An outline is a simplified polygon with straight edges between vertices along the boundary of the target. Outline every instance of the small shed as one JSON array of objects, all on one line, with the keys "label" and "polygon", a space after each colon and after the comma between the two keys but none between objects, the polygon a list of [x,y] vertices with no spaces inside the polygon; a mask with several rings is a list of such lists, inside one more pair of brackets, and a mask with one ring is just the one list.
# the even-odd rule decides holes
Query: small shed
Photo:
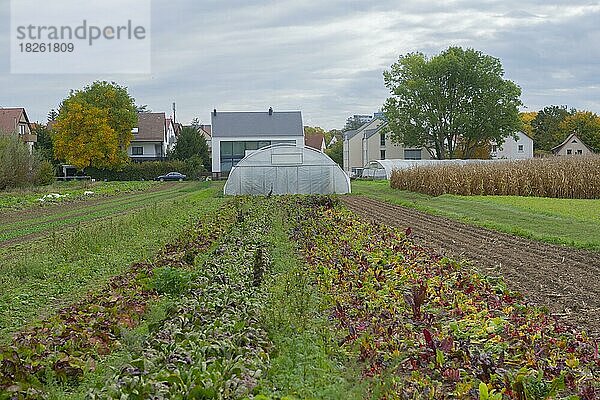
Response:
[{"label": "small shed", "polygon": [[237,164],[231,171],[224,188],[224,195],[313,194],[345,194],[351,192],[350,179],[336,163],[324,153],[308,147],[284,144],[266,147],[250,153]]}]

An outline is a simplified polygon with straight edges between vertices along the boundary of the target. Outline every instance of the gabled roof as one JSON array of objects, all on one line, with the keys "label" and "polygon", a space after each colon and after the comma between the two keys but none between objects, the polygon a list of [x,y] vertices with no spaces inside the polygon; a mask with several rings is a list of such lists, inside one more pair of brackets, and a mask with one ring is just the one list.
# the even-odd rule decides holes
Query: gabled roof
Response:
[{"label": "gabled roof", "polygon": [[356,130],[351,130],[343,132],[344,138],[344,140],[348,140],[355,136],[358,132],[358,129],[354,129]]},{"label": "gabled roof", "polygon": [[576,133],[571,133],[562,143],[552,148],[551,150],[553,153],[556,149],[557,151],[561,148],[572,141],[574,139],[576,140],[585,147],[591,152],[593,153],[592,149],[588,146],[578,137],[577,137]]},{"label": "gabled roof", "polygon": [[305,145],[311,147],[320,151],[324,147],[323,145],[325,141],[324,135],[322,134],[314,134],[312,135],[307,135],[305,138]]},{"label": "gabled roof", "polygon": [[21,107],[22,108],[0,108],[0,132],[7,133],[13,133],[17,131],[18,122],[24,116],[29,125],[29,120],[26,113],[25,109]]},{"label": "gabled roof", "polygon": [[134,135],[134,141],[163,141],[165,136],[165,131],[167,123],[165,113],[138,113],[138,133]]},{"label": "gabled roof", "polygon": [[365,130],[365,138],[368,139],[377,134],[381,132],[380,131],[388,124],[385,122],[374,129],[371,129]]},{"label": "gabled roof", "polygon": [[277,136],[304,136],[301,111],[293,111],[277,112],[273,111],[272,113],[266,112],[215,112],[211,113],[212,127],[212,137],[254,137]]}]

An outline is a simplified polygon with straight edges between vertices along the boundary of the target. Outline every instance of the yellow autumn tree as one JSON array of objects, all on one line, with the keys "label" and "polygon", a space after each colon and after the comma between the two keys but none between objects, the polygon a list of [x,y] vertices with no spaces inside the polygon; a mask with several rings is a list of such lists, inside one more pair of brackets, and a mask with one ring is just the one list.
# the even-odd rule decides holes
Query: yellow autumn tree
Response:
[{"label": "yellow autumn tree", "polygon": [[536,112],[522,112],[518,114],[522,123],[522,131],[531,138],[535,137],[534,136],[532,124],[532,122],[536,117],[538,113]]},{"label": "yellow autumn tree", "polygon": [[100,168],[110,168],[119,163],[119,143],[117,133],[108,125],[108,114],[106,110],[91,106],[86,106],[75,100],[70,100],[63,103],[60,116],[55,126],[54,147],[55,157],[81,170],[89,166]]},{"label": "yellow autumn tree", "polygon": [[133,136],[132,129],[137,125],[137,114],[134,99],[127,93],[127,88],[104,81],[97,81],[81,90],[73,91],[61,104],[53,138],[55,157],[80,169],[90,166],[105,169],[115,169],[128,161],[127,148]]}]

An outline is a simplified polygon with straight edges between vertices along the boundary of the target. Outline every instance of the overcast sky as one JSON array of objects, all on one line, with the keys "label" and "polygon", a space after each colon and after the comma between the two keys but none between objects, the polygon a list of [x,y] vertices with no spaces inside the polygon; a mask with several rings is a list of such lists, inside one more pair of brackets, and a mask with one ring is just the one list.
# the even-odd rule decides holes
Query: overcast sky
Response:
[{"label": "overcast sky", "polygon": [[431,56],[452,45],[474,48],[501,59],[508,79],[516,82],[522,89],[522,101],[528,109],[534,111],[551,104],[563,104],[600,113],[600,1],[455,0],[437,1],[407,1],[289,0],[285,1],[211,0],[152,0],[152,73],[148,75],[38,75],[10,74],[9,47],[9,0],[0,0],[0,106],[25,106],[32,120],[44,120],[50,108],[57,108],[70,89],[77,89],[98,79],[115,81],[128,87],[137,104],[146,104],[154,111],[170,111],[172,101],[177,102],[178,120],[187,124],[194,116],[209,124],[212,108],[224,111],[266,110],[270,105],[276,110],[302,110],[305,125],[318,125],[329,129],[342,127],[347,117],[353,114],[371,114],[379,109],[389,94],[383,84],[382,73],[403,53],[419,51]]}]

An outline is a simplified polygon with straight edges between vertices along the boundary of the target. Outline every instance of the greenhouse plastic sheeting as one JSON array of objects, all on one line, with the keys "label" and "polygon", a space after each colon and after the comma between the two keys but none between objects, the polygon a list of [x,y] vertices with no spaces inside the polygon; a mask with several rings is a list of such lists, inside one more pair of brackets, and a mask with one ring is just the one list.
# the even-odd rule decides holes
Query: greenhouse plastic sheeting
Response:
[{"label": "greenhouse plastic sheeting", "polygon": [[341,194],[350,193],[350,179],[339,166],[325,154],[312,148],[289,145],[275,145],[261,149],[250,154],[240,161],[231,171],[224,189],[225,195],[266,195],[270,193],[275,195],[284,194]]}]

